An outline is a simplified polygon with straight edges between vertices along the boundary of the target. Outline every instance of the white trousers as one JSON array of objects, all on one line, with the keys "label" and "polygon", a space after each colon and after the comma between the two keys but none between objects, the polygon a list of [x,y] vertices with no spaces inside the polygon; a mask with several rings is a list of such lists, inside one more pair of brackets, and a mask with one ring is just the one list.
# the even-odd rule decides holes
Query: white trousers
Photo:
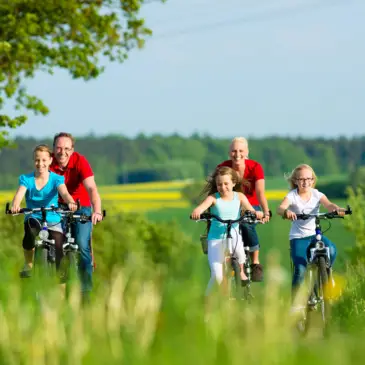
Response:
[{"label": "white trousers", "polygon": [[238,234],[235,238],[229,239],[208,240],[208,258],[210,269],[211,275],[206,291],[207,296],[216,282],[219,286],[223,280],[223,266],[224,262],[226,245],[228,240],[228,249],[230,253],[237,257],[239,265],[245,262],[246,257],[243,244],[242,237]]}]

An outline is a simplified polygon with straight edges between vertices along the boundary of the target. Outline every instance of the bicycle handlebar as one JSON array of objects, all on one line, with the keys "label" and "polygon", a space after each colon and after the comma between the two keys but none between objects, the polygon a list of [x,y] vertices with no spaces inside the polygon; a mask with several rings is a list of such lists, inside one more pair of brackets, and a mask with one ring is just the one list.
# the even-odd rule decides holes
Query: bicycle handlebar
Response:
[{"label": "bicycle handlebar", "polygon": [[[297,219],[306,220],[312,218],[325,219],[344,218],[343,216],[339,215],[337,211],[333,211],[335,212],[320,213],[316,214],[308,214],[304,213],[300,214],[296,214]],[[348,204],[347,208],[344,213],[346,214],[344,215],[351,215],[352,213],[351,207]]]},{"label": "bicycle handlebar", "polygon": [[[70,215],[74,218],[79,219],[82,221],[91,221],[91,219],[92,215],[89,216],[85,214],[75,214],[75,212],[70,210],[65,210],[59,207],[53,207],[55,206],[48,207],[32,208],[34,209],[27,208],[23,208],[19,210],[19,212],[14,213],[9,209],[10,205],[9,201],[7,204],[6,202],[5,214],[15,215],[20,214],[25,214],[25,215],[34,213],[39,212],[45,212],[50,211],[55,212],[63,216]],[[102,213],[103,219],[104,219],[106,215],[106,211],[104,209]],[[77,202],[78,206],[78,208],[80,207],[79,202]]]},{"label": "bicycle handlebar", "polygon": [[[255,212],[249,211],[245,211],[244,214],[237,219],[233,220],[224,220],[222,219],[218,216],[214,214],[210,213],[204,213],[200,215],[200,219],[196,220],[198,221],[207,220],[217,219],[216,220],[224,224],[232,224],[230,225],[237,223],[246,223],[251,224],[262,223],[262,221],[261,220],[257,220]],[[272,217],[272,213],[273,212],[269,211],[270,217]],[[191,215],[190,214],[190,219],[193,219]]]}]

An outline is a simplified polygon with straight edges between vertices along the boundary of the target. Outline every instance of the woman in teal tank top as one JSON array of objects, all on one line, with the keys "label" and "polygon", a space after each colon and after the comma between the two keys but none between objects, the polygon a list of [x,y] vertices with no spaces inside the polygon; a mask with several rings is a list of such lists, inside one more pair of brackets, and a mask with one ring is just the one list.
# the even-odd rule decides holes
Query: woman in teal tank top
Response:
[{"label": "woman in teal tank top", "polygon": [[[263,218],[263,213],[259,211],[255,211],[244,194],[239,191],[233,191],[241,189],[241,183],[240,179],[235,171],[228,167],[222,167],[217,169],[209,180],[206,189],[208,195],[202,203],[194,209],[191,215],[193,219],[199,219],[201,214],[209,208],[211,208],[211,212],[224,220],[229,219],[237,219],[240,215],[242,210],[250,210],[256,214],[257,219]],[[226,225],[214,220],[212,220],[208,236],[208,258],[211,274],[206,293],[207,296],[216,282],[219,286],[223,280],[223,271],[224,255],[225,249],[224,245],[226,237]],[[240,275],[243,282],[247,281],[247,277],[244,272],[243,265],[245,258],[244,248],[238,225],[239,224],[232,225],[232,239],[229,240],[229,249],[232,254],[234,251],[237,256],[240,267]]]}]

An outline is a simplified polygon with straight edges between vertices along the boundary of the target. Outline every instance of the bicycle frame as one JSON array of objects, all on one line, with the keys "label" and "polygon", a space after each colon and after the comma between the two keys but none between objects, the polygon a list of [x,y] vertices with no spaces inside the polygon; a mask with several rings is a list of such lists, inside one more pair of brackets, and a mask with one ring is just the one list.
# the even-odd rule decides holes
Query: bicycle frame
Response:
[{"label": "bicycle frame", "polygon": [[320,219],[317,217],[315,222],[316,224],[316,232],[315,239],[311,245],[315,247],[309,247],[308,258],[308,273],[310,284],[310,286],[312,289],[308,303],[309,307],[314,307],[317,303],[322,304],[324,299],[323,294],[316,290],[316,284],[320,287],[321,285],[319,275],[319,258],[323,257],[325,261],[329,280],[332,273],[330,252],[330,248],[326,246],[322,240],[322,231],[320,223]]},{"label": "bicycle frame", "polygon": [[[62,248],[64,257],[68,257],[70,265],[77,265],[77,260],[76,256],[79,251],[79,247],[77,243],[75,243],[75,239],[72,235],[72,224],[78,221],[81,223],[85,223],[91,221],[92,217],[84,214],[77,214],[76,212],[68,210],[58,210],[58,213],[63,217],[65,242],[63,244]],[[104,219],[107,211],[103,210],[103,219]]]},{"label": "bicycle frame", "polygon": [[[255,213],[247,210],[241,217],[235,220],[223,220],[219,217],[210,213],[203,213],[197,221],[205,221],[215,219],[222,223],[227,225],[226,232],[226,236],[224,239],[224,249],[225,249],[223,266],[224,274],[223,276],[228,285],[229,295],[229,299],[237,299],[239,296],[239,290],[236,291],[236,295],[233,295],[233,291],[232,287],[235,283],[237,289],[242,286],[236,284],[241,282],[239,266],[233,250],[232,255],[228,249],[229,247],[229,241],[232,237],[231,233],[232,225],[236,223],[243,223],[253,224],[262,223],[261,221],[256,219]],[[248,281],[244,288],[242,299],[250,300],[253,296],[251,293],[251,289],[250,285],[251,281],[251,276],[250,257],[248,253],[249,247],[244,247],[246,259],[245,258],[244,267]]]},{"label": "bicycle frame", "polygon": [[[46,219],[46,213],[49,211],[55,212],[62,216],[66,221],[65,227],[66,231],[64,235],[66,239],[62,247],[64,256],[70,252],[74,253],[78,251],[78,245],[76,244],[71,232],[71,224],[78,219],[81,223],[91,221],[92,216],[88,216],[84,214],[77,214],[70,210],[64,210],[61,208],[52,206],[50,207],[43,207],[31,209],[25,208],[21,209],[18,213],[12,213],[9,209],[10,204],[6,203],[5,214],[15,215],[22,214],[28,215],[37,212],[41,212],[42,216],[41,222],[41,228],[38,237],[40,238],[35,240],[35,249],[39,248],[47,250],[47,263],[52,265],[56,263],[55,246],[55,239],[48,239],[49,235],[48,226]],[[106,211],[103,209],[103,220],[106,215]]]},{"label": "bicycle frame", "polygon": [[[304,219],[315,218],[315,235],[314,239],[310,244],[307,250],[307,266],[306,277],[309,291],[307,292],[307,296],[303,318],[298,322],[303,322],[301,327],[303,332],[306,333],[308,329],[309,312],[317,310],[319,306],[321,309],[322,321],[324,325],[324,330],[326,330],[330,315],[330,300],[327,289],[327,284],[332,282],[332,269],[330,252],[330,248],[326,246],[323,240],[323,234],[320,222],[323,219],[343,218],[343,216],[338,215],[336,211],[331,213],[305,214],[297,214],[297,219]],[[348,206],[345,214],[352,214],[351,208]],[[292,270],[293,272],[294,266],[292,262]]]},{"label": "bicycle frame", "polygon": [[50,208],[43,207],[32,209],[28,209],[26,208],[22,209],[17,213],[12,213],[9,209],[10,203],[6,203],[5,214],[16,215],[20,214],[29,215],[36,212],[41,212],[42,217],[40,222],[37,220],[40,224],[40,230],[35,240],[35,249],[43,249],[47,250],[47,262],[50,264],[54,264],[56,260],[55,255],[55,239],[48,239],[49,235],[48,224],[47,225],[46,215],[48,211],[54,211],[54,207],[48,207]]}]

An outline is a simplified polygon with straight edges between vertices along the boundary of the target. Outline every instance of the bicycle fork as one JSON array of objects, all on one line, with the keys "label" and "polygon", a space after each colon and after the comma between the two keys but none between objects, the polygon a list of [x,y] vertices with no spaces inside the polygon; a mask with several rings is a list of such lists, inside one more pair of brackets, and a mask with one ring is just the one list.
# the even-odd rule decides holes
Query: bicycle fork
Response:
[{"label": "bicycle fork", "polygon": [[78,250],[78,246],[79,245],[75,244],[75,240],[72,236],[71,232],[71,228],[68,228],[68,230],[65,235],[66,239],[65,242],[62,247],[63,251],[63,253],[65,256],[67,252],[72,251],[76,251]]}]

